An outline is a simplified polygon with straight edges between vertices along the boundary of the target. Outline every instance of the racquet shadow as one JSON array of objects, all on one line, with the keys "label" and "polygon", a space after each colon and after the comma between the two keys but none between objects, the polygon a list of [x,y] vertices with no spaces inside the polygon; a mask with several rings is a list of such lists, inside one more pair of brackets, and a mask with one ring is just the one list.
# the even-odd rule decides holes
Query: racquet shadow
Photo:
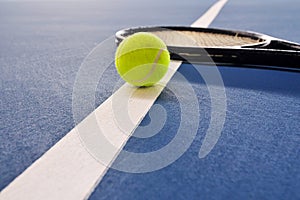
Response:
[{"label": "racquet shadow", "polygon": [[[295,96],[300,97],[300,78],[299,73],[294,72],[274,70],[268,69],[259,69],[255,68],[247,67],[218,66],[218,70],[219,70],[224,82],[225,88],[237,88],[250,90],[254,90],[258,92],[268,92],[280,94],[284,95]],[[205,84],[205,83],[195,68],[201,67],[208,68],[212,66],[206,65],[192,65],[188,63],[184,63],[179,69],[178,71],[184,75],[189,82],[194,83],[201,84]],[[218,85],[218,83],[212,82],[213,85]]]}]

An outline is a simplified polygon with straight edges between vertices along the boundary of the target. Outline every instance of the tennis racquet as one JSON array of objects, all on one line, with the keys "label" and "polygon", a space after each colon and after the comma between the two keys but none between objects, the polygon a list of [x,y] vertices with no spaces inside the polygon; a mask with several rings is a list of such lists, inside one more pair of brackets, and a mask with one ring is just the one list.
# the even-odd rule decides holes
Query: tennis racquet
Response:
[{"label": "tennis racquet", "polygon": [[158,27],[142,27],[125,29],[117,32],[116,35],[116,43],[119,44],[122,40],[128,36],[138,32],[149,32],[154,34],[161,38],[166,44],[173,60],[179,60],[191,63],[200,63],[224,65],[242,66],[260,68],[269,68],[273,69],[297,71],[300,72],[300,44],[295,43],[258,33],[252,32],[234,30],[230,30],[210,28],[184,27],[180,26],[162,26]]}]

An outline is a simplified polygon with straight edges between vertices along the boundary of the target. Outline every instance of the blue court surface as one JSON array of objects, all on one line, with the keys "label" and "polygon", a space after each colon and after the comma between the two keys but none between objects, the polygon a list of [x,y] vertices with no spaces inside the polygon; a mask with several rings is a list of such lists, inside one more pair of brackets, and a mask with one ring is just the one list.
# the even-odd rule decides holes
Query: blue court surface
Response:
[{"label": "blue court surface", "polygon": [[[181,101],[190,104],[192,98],[180,87],[186,83],[191,87],[198,103],[199,115],[195,136],[188,147],[178,159],[159,169],[141,173],[133,173],[120,170],[116,166],[126,159],[126,155],[117,157],[111,168],[93,183],[86,198],[93,200],[100,199],[290,199],[300,199],[300,72],[226,66],[218,66],[214,68],[208,65],[183,63],[176,72],[187,80],[174,76],[155,102],[155,106],[151,110],[153,116],[147,114],[123,148],[126,151],[144,154],[162,149],[175,138],[182,119]],[[0,85],[0,199],[6,199],[5,191],[21,174],[60,140],[64,138],[77,124],[112,95],[119,78],[113,64],[106,70],[95,90],[95,103],[92,108],[84,106],[74,120],[74,110],[72,110],[73,90],[77,75],[84,58],[102,41],[115,34],[119,30],[130,27],[153,25],[190,25],[208,10],[217,0],[165,1],[141,1],[137,0],[115,1],[104,0],[98,1],[19,1],[0,0]],[[229,0],[209,27],[246,30],[258,32],[295,42],[300,43],[300,2],[296,0],[281,1],[277,0],[254,1]],[[226,98],[224,123],[219,137],[211,151],[204,157],[199,156],[199,151],[212,124],[222,113],[216,109],[213,115],[213,102],[207,81],[198,71],[212,72],[217,69],[223,81]],[[155,119],[164,123],[154,136],[143,138],[137,136],[143,132],[143,127],[153,124]],[[133,171],[144,165],[151,165],[140,160],[141,163],[129,163]],[[216,88],[223,88],[218,82],[211,81],[210,86]],[[183,133],[189,135],[189,122]],[[164,119],[157,119],[161,114],[163,107]],[[56,187],[47,189],[56,194]],[[62,199],[56,195],[48,199]],[[29,192],[33,193],[37,192],[34,187]],[[158,162],[165,157],[156,157]],[[64,174],[56,174],[63,179]],[[68,193],[68,189],[58,188]],[[189,140],[188,136],[181,141]],[[182,148],[179,142],[178,149]]]}]

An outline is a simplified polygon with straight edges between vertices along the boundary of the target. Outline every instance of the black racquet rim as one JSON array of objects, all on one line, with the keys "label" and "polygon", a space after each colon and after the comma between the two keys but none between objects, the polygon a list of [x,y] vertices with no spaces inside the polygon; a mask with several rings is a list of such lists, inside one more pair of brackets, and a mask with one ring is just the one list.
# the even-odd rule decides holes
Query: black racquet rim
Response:
[{"label": "black racquet rim", "polygon": [[230,66],[263,69],[267,69],[296,72],[300,72],[300,46],[299,44],[279,39],[266,35],[254,32],[235,30],[212,28],[186,27],[185,26],[156,26],[152,27],[138,27],[121,30],[116,33],[116,42],[118,46],[127,36],[140,32],[171,31],[185,31],[202,32],[222,34],[233,36],[239,35],[238,36],[250,38],[258,42],[248,45],[243,45],[238,48],[234,47],[191,47],[167,46],[172,60],[178,60],[189,63],[193,63],[223,66]]}]

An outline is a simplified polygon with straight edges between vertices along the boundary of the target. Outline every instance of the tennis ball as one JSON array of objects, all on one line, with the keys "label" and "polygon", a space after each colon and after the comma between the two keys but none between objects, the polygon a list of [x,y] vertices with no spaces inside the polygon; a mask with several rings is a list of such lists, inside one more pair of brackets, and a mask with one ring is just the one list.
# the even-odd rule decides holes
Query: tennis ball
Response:
[{"label": "tennis ball", "polygon": [[170,55],[164,42],[158,37],[153,34],[144,32],[139,32],[127,37],[122,41],[117,49],[115,56],[115,64],[118,72],[122,79],[131,84],[135,86],[151,86],[158,82],[166,74],[170,60]]}]

